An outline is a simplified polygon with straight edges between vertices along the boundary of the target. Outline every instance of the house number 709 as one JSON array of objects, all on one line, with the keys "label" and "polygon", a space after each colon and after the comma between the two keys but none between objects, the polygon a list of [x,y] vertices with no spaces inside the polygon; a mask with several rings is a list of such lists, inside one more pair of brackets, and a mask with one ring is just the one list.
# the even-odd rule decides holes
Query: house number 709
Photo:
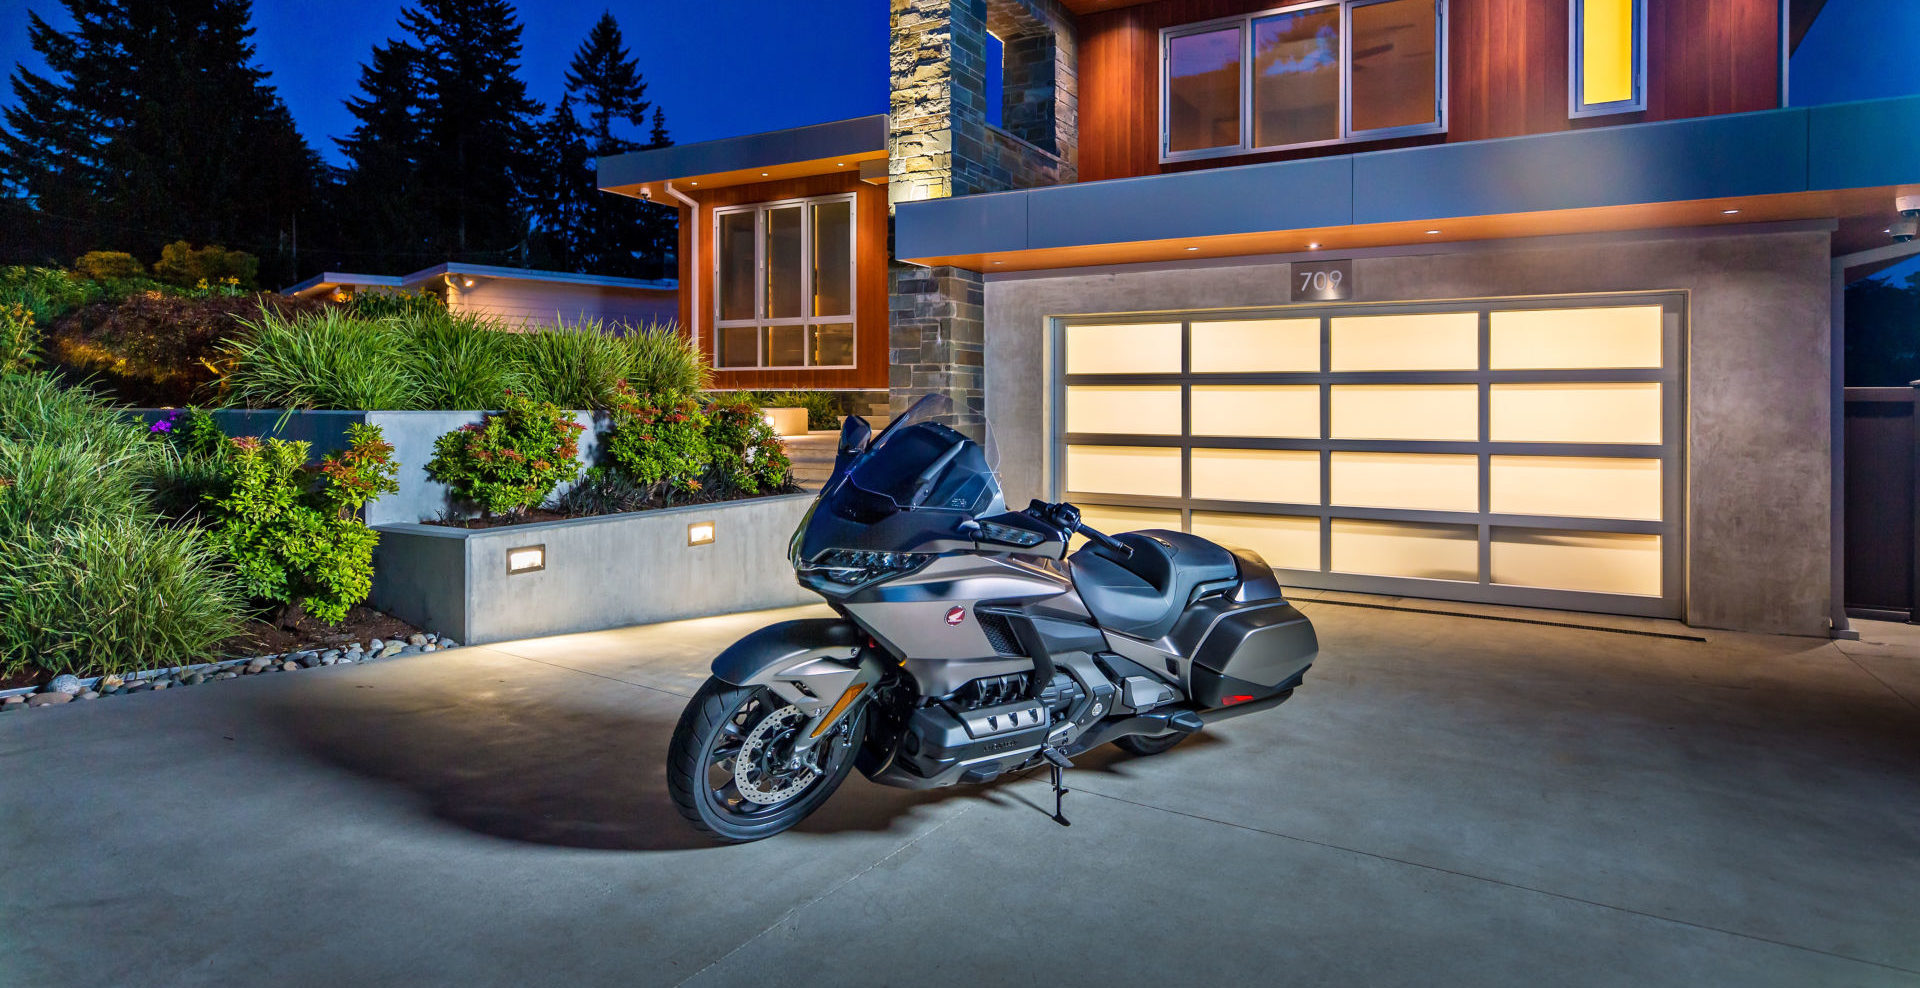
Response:
[{"label": "house number 709", "polygon": [[1293,281],[1291,295],[1293,302],[1347,300],[1352,294],[1352,276],[1351,259],[1325,262],[1295,263],[1292,268]]}]

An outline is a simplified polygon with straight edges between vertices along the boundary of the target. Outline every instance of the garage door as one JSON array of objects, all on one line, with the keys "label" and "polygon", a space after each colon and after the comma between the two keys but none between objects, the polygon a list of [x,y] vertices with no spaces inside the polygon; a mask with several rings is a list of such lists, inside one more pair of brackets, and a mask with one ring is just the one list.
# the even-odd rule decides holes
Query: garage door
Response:
[{"label": "garage door", "polygon": [[1664,294],[1062,318],[1054,320],[1053,468],[1056,494],[1082,506],[1091,525],[1108,531],[1173,527],[1259,551],[1291,585],[1678,618],[1683,568],[1683,296]]}]

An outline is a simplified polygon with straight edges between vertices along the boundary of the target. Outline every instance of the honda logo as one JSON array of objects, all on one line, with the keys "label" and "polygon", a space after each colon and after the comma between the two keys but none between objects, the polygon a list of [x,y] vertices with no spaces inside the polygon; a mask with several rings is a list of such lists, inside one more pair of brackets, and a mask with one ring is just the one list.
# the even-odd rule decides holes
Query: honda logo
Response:
[{"label": "honda logo", "polygon": [[963,607],[955,606],[950,609],[946,615],[946,621],[949,626],[958,626],[964,622],[965,618],[965,611]]}]

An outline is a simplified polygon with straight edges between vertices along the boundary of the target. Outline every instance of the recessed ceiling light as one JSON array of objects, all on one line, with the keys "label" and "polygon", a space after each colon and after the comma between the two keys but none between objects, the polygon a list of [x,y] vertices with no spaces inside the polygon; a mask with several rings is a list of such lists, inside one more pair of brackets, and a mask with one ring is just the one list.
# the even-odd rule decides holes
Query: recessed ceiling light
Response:
[{"label": "recessed ceiling light", "polygon": [[762,177],[767,177],[769,173],[764,171],[761,174]]},{"label": "recessed ceiling light", "polygon": [[1000,265],[1004,263],[1003,261],[997,260],[990,262],[994,265]]},{"label": "recessed ceiling light", "polygon": [[845,167],[845,163],[843,162],[838,162],[840,163],[836,163],[836,167]]},{"label": "recessed ceiling light", "polygon": [[1442,231],[1438,229],[1430,229],[1425,231],[1426,235],[1439,235]]},{"label": "recessed ceiling light", "polygon": [[1728,208],[1721,211],[1722,215],[1735,215],[1741,212],[1741,210],[1737,208]]},{"label": "recessed ceiling light", "polygon": [[1198,246],[1189,246],[1185,248],[1185,250],[1190,252],[1199,250]]},{"label": "recessed ceiling light", "polygon": [[1316,250],[1320,248],[1321,244],[1317,242],[1312,242],[1307,245],[1308,250]]},{"label": "recessed ceiling light", "polygon": [[693,186],[697,186],[699,183],[696,181],[689,183]]}]

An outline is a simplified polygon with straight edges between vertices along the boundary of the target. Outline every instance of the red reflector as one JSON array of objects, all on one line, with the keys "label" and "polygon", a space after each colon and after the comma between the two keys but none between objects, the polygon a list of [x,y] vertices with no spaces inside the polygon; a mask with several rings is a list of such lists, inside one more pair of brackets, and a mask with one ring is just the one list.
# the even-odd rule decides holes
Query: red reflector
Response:
[{"label": "red reflector", "polygon": [[1252,695],[1247,695],[1243,694],[1224,697],[1221,704],[1223,706],[1230,706],[1250,701],[1256,698]]}]

